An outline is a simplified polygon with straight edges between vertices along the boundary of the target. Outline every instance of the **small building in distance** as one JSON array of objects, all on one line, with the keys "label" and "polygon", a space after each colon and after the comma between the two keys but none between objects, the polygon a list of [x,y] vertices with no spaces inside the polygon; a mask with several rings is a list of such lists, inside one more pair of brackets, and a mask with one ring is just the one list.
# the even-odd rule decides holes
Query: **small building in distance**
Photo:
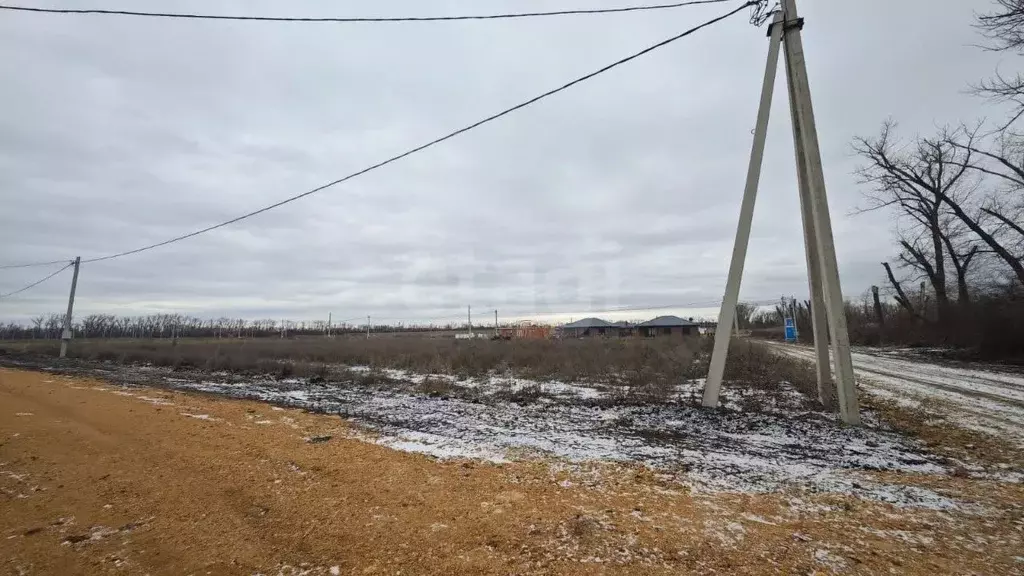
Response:
[{"label": "small building in distance", "polygon": [[660,316],[648,321],[638,324],[637,328],[639,335],[646,337],[659,337],[699,335],[699,324],[695,322],[675,316],[668,315],[666,316]]},{"label": "small building in distance", "polygon": [[599,318],[591,317],[566,324],[560,327],[560,335],[563,337],[574,338],[600,336],[617,337],[621,335],[622,327]]},{"label": "small building in distance", "polygon": [[551,326],[534,324],[528,321],[521,321],[508,326],[503,326],[498,329],[496,335],[497,339],[505,340],[518,339],[546,339],[551,337],[553,330]]}]

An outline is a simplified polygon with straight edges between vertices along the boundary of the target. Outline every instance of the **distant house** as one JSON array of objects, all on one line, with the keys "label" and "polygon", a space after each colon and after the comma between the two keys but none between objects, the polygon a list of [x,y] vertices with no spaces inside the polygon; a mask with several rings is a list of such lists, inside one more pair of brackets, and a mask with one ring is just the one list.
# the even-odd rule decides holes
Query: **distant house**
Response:
[{"label": "distant house", "polygon": [[613,324],[619,328],[619,336],[632,336],[636,335],[635,325],[627,321],[620,321]]},{"label": "distant house", "polygon": [[691,320],[669,315],[670,316],[660,316],[649,321],[638,324],[637,328],[639,335],[647,337],[685,336],[698,334],[699,325]]},{"label": "distant house", "polygon": [[561,337],[577,338],[584,337],[603,336],[618,337],[621,333],[622,327],[598,318],[591,317],[560,326]]}]

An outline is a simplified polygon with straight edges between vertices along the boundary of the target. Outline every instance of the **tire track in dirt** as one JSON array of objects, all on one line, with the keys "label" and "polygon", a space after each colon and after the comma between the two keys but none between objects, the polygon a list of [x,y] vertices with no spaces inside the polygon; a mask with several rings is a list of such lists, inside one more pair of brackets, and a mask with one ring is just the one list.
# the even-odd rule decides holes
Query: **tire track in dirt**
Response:
[{"label": "tire track in dirt", "polygon": [[865,372],[882,376],[904,380],[962,395],[987,399],[997,402],[1010,404],[1022,409],[1024,409],[1024,402],[998,395],[979,391],[973,391],[954,386],[947,385],[942,383],[903,374],[899,374],[876,368],[870,368],[862,365],[857,366],[855,362],[855,369],[861,372]]},{"label": "tire track in dirt", "polygon": [[[1008,373],[1001,378],[994,378],[995,374],[988,376],[981,372],[984,368],[973,368],[949,366],[941,364],[931,364],[904,358],[894,357],[883,353],[859,351],[853,353],[855,365],[859,361],[862,365],[870,362],[882,364],[895,369],[909,365],[919,374],[923,374],[936,378],[948,378],[952,375],[967,378],[969,382],[1003,390],[1020,395],[1016,400],[1024,406],[1024,377]],[[975,391],[957,387],[957,392],[973,392]],[[1000,394],[996,394],[1001,399],[1011,397]]]}]

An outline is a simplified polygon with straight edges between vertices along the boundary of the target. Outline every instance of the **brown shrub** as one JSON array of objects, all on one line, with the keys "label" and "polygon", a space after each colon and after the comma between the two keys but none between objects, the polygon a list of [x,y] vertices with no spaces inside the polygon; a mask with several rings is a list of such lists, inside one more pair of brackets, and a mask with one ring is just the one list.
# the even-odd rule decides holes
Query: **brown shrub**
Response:
[{"label": "brown shrub", "polygon": [[420,385],[420,390],[424,393],[430,396],[441,397],[449,397],[452,393],[454,387],[452,382],[448,379],[435,377],[426,377]]},{"label": "brown shrub", "polygon": [[[817,378],[812,363],[774,352],[759,342],[733,338],[730,343],[730,349],[725,369],[724,380],[734,381],[757,389],[780,392],[785,382],[800,392],[809,400],[817,398]],[[827,406],[834,406],[834,399],[827,399]]]},{"label": "brown shrub", "polygon": [[[383,373],[384,368],[402,369],[418,373],[456,375],[469,379],[497,374],[538,380],[587,381],[616,385],[615,401],[638,403],[670,401],[679,382],[706,377],[714,338],[660,339],[489,340],[458,341],[452,338],[408,337],[397,338],[370,338],[360,337],[276,339],[179,339],[176,346],[169,340],[75,340],[69,348],[70,356],[89,360],[112,359],[126,363],[148,363],[209,372],[222,371],[268,375],[278,378],[302,377],[315,381],[336,381],[376,388],[394,383]],[[724,377],[761,389],[778,390],[784,380],[811,398],[816,398],[816,379],[807,363],[774,354],[753,342],[733,339]],[[53,341],[21,342],[7,348],[10,355],[35,354],[55,355],[60,343]],[[542,397],[540,387],[509,388],[499,396],[517,402],[530,402]],[[442,395],[463,394],[446,381],[428,379],[420,387],[425,393]],[[367,366],[369,370],[348,370],[345,366]]]},{"label": "brown shrub", "polygon": [[[654,339],[504,340],[459,341],[441,338],[381,338],[341,337],[334,339],[306,338],[293,339],[179,339],[174,346],[171,340],[75,340],[68,350],[71,357],[92,360],[117,360],[129,363],[149,363],[160,366],[194,367],[206,371],[226,370],[292,376],[299,365],[339,364],[401,369],[425,373],[450,374],[468,378],[510,371],[523,378],[573,380],[606,380],[612,375],[622,374],[631,370],[651,374],[679,375],[687,372],[699,347],[699,340]],[[26,342],[10,353],[55,354],[60,343],[52,341]]]}]

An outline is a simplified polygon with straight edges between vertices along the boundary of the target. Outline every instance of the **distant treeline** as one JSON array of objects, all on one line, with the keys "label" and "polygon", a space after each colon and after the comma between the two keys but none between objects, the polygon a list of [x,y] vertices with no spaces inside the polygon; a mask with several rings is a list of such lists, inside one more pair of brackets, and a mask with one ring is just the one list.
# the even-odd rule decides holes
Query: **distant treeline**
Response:
[{"label": "distant treeline", "polygon": [[[366,330],[366,324],[336,323],[328,324],[327,320],[299,321],[265,319],[251,320],[227,318],[205,319],[177,314],[157,314],[142,316],[120,316],[101,314],[92,314],[75,320],[72,327],[74,338],[240,338],[312,336],[361,332]],[[0,325],[0,340],[59,339],[63,330],[64,314],[53,313],[33,317],[29,324],[8,323]],[[466,330],[466,325],[453,323],[442,324],[371,323],[370,332],[408,332]],[[478,330],[494,329],[492,327],[474,327]]]}]

